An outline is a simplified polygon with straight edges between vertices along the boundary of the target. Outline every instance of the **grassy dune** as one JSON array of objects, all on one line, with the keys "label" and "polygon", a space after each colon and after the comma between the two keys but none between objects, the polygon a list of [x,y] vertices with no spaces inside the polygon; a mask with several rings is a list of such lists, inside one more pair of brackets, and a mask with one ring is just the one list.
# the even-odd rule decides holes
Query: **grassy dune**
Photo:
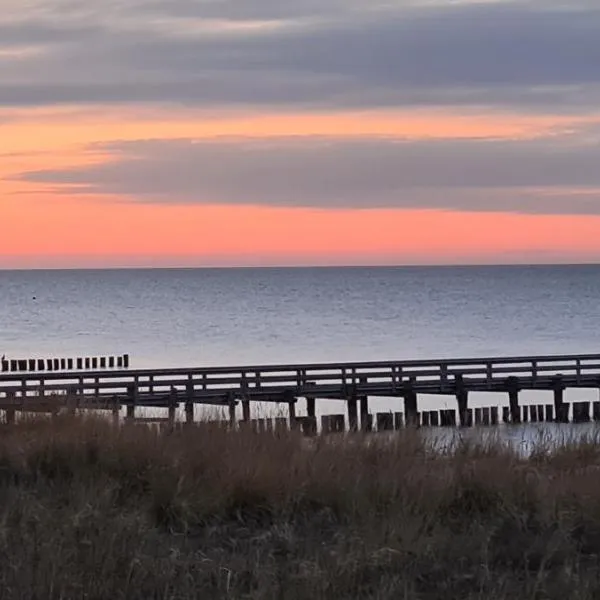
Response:
[{"label": "grassy dune", "polygon": [[117,429],[98,419],[69,417],[48,421],[29,421],[0,429],[0,598],[71,599],[279,598],[283,599],[390,598],[592,599],[600,595],[600,447],[591,440],[549,451],[543,444],[526,460],[495,443],[467,444],[459,442],[441,455],[424,446],[417,433],[405,432],[390,443],[354,438],[319,440],[310,443],[292,434],[280,436],[237,432],[206,424],[162,434],[133,424]]}]

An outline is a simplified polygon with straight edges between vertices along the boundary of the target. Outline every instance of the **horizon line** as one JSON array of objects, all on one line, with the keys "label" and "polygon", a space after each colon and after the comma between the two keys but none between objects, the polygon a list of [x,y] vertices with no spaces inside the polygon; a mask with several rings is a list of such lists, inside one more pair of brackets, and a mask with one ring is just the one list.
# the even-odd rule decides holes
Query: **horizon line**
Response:
[{"label": "horizon line", "polygon": [[484,263],[421,263],[387,264],[378,263],[368,264],[341,264],[321,265],[309,264],[287,265],[202,265],[192,266],[188,265],[152,266],[58,266],[32,267],[0,267],[0,272],[73,271],[112,271],[187,270],[258,270],[295,269],[299,270],[306,269],[386,269],[450,268],[469,268],[486,267],[490,268],[519,267],[555,267],[600,266],[600,261],[584,261],[572,262],[506,262]]}]

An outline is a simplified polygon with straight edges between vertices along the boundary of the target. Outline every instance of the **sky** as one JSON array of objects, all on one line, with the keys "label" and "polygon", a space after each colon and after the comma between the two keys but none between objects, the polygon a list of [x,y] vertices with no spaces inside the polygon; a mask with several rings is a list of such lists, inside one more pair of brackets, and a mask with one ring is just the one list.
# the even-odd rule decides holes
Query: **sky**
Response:
[{"label": "sky", "polygon": [[600,262],[600,4],[595,0],[118,0],[0,0],[0,268],[410,264],[565,263]]}]

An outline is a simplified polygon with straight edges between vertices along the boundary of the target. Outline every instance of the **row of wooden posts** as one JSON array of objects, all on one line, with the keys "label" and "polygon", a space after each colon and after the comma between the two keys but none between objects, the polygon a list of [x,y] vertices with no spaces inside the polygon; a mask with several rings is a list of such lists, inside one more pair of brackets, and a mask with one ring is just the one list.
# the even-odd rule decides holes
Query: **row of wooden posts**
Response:
[{"label": "row of wooden posts", "polygon": [[129,368],[130,362],[130,358],[129,353],[117,356],[84,357],[70,358],[47,358],[11,359],[3,358],[0,362],[0,372],[5,373],[34,372],[47,371],[75,371],[105,369],[118,369]]},{"label": "row of wooden posts", "polygon": [[[365,432],[399,430],[407,426],[430,427],[456,427],[459,423],[455,408],[417,412],[414,419],[402,412],[379,412],[374,415],[368,412],[361,412],[360,425],[357,416],[350,411],[347,424],[346,414],[321,415],[321,433],[326,434],[361,430]],[[77,402],[77,397],[66,397],[41,399],[27,398],[17,398],[12,392],[3,407],[5,411],[7,423],[13,423],[17,412],[38,412],[56,414],[63,409],[73,413],[78,408],[95,409],[101,408],[111,410],[115,422],[120,422],[120,412],[123,405],[126,409],[126,421],[138,423],[175,423],[179,404],[174,396],[168,407],[168,417],[136,417],[136,408],[142,408],[133,401],[123,404],[119,401],[96,404],[87,402],[81,407]],[[512,419],[510,408],[496,406],[467,409],[462,426],[495,426],[501,421],[507,423],[569,422],[569,404],[565,404],[561,414],[556,415],[553,404],[521,405],[518,422]],[[243,416],[239,425],[249,424],[256,431],[277,431],[290,428],[300,430],[306,435],[314,435],[318,432],[317,419],[310,399],[308,399],[307,416],[295,416],[295,404],[290,404],[289,417],[261,418],[250,419],[249,404],[242,402]],[[572,402],[572,423],[600,422],[600,402]],[[195,420],[194,402],[185,402],[185,421],[192,424]],[[236,403],[232,402],[227,408],[229,412],[228,422],[232,426],[237,426]]]}]

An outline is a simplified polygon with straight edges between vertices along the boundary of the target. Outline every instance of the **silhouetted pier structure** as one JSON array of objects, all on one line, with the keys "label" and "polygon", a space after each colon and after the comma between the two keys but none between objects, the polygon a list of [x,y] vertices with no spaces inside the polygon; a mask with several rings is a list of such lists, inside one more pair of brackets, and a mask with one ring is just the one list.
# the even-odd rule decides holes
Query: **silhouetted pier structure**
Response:
[{"label": "silhouetted pier structure", "polygon": [[[240,405],[242,420],[258,430],[275,429],[275,421],[268,419],[252,419],[252,404],[274,403],[288,408],[288,425],[310,434],[317,432],[316,403],[320,400],[335,400],[345,404],[343,414],[321,416],[322,432],[365,431],[389,431],[409,426],[447,427],[547,421],[568,422],[600,421],[600,401],[567,403],[564,396],[567,388],[588,388],[597,392],[600,388],[600,354],[533,356],[435,360],[359,362],[174,369],[91,369],[83,371],[0,372],[0,407],[11,421],[16,411],[55,412],[64,409],[109,409],[118,418],[121,408],[126,407],[127,419],[136,419],[137,408],[169,408],[165,421],[175,422],[178,407],[184,407],[185,420],[193,423],[195,407],[201,405],[225,407],[231,425],[236,424]],[[469,395],[475,392],[498,392],[508,395],[508,406],[469,407]],[[419,409],[418,397],[423,394],[452,396],[456,407],[425,411]],[[525,390],[552,391],[554,401],[536,405],[519,405],[520,392]],[[369,397],[385,397],[398,400],[394,410],[373,415],[369,411]],[[306,398],[306,415],[297,415],[296,405],[299,398]],[[162,419],[146,418],[139,421],[157,421]],[[280,416],[276,427],[284,426]]]}]

